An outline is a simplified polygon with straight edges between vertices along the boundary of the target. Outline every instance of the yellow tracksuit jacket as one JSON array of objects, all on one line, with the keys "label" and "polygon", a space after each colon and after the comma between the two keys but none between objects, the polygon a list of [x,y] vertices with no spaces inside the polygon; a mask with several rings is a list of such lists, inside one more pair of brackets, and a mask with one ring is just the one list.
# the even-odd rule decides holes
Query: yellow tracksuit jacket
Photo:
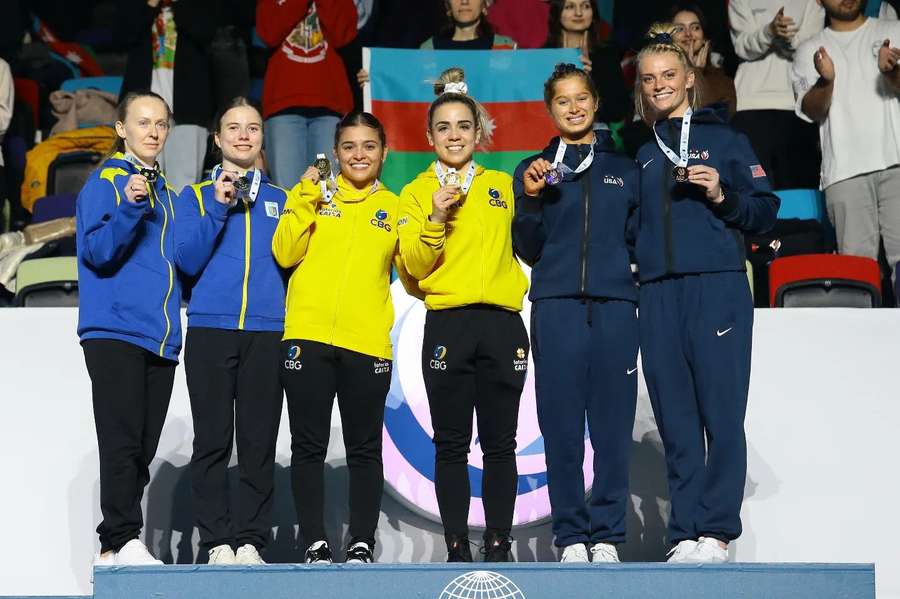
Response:
[{"label": "yellow tracksuit jacket", "polygon": [[303,339],[329,344],[382,359],[392,359],[390,333],[394,316],[390,287],[391,265],[395,264],[405,284],[410,281],[400,260],[397,222],[399,218],[399,198],[381,185],[374,193],[357,190],[338,176],[338,192],[330,203],[326,203],[318,186],[305,179],[292,189],[272,240],[272,250],[278,264],[285,268],[294,268],[288,284],[284,339]]},{"label": "yellow tracksuit jacket", "polygon": [[404,265],[413,278],[417,279],[428,309],[439,310],[474,304],[491,304],[513,311],[521,311],[523,298],[528,286],[527,279],[513,254],[511,228],[514,212],[514,200],[511,177],[503,172],[477,167],[472,185],[458,208],[452,210],[448,221],[444,224],[429,222],[426,217],[432,212],[432,194],[441,187],[432,165],[401,191],[400,245]]}]

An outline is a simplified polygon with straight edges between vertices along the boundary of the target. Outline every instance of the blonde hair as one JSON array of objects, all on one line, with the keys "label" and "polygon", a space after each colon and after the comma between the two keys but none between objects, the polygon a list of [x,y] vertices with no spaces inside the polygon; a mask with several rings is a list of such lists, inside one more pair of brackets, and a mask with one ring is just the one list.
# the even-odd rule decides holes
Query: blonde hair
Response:
[{"label": "blonde hair", "polygon": [[701,105],[701,101],[698,81],[700,74],[683,49],[674,42],[674,34],[677,28],[674,24],[666,22],[657,22],[650,27],[645,38],[645,44],[636,57],[637,70],[634,93],[635,111],[645,123],[648,119],[643,102],[640,75],[640,63],[642,59],[651,54],[671,53],[676,55],[687,73],[694,73],[695,77],[694,85],[687,89],[688,102],[692,109],[697,110]]},{"label": "blonde hair", "polygon": [[479,146],[484,149],[491,146],[494,124],[487,111],[479,102],[469,95],[465,81],[465,74],[463,69],[459,67],[451,67],[443,72],[433,86],[434,93],[437,97],[431,104],[428,111],[427,129],[431,130],[434,114],[438,107],[445,104],[455,102],[461,103],[469,107],[474,117],[476,129],[480,132],[481,136]]}]

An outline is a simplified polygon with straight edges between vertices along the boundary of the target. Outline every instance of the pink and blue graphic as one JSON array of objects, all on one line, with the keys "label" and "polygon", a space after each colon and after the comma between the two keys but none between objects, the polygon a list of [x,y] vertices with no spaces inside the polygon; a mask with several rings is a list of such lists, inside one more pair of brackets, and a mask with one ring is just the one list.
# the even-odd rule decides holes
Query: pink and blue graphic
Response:
[{"label": "pink and blue graphic", "polygon": [[[395,280],[392,290],[396,318],[392,336],[394,347],[394,364],[391,387],[386,403],[383,442],[384,474],[388,489],[395,497],[415,511],[435,521],[440,521],[434,483],[434,447],[432,441],[433,432],[421,367],[421,353],[426,311],[423,303],[406,294],[400,282]],[[513,525],[524,525],[539,522],[550,515],[544,447],[537,420],[532,361],[529,355],[528,375],[520,406],[517,439],[518,490]],[[478,442],[477,425],[473,420],[473,440],[468,462],[472,497],[469,514],[469,526],[484,527],[484,511],[481,496],[481,484],[483,472],[482,453]],[[588,489],[592,482],[593,453],[588,439],[585,439],[584,483]],[[530,320],[530,305],[526,300],[522,315],[527,327]]]}]

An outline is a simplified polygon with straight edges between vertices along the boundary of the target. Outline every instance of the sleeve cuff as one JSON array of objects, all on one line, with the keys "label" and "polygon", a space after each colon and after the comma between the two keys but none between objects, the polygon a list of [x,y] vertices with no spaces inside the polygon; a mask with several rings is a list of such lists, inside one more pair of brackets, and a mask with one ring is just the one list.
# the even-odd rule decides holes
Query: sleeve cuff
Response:
[{"label": "sleeve cuff", "polygon": [[541,199],[541,195],[535,196],[530,196],[526,194],[523,194],[521,204],[524,212],[537,213],[542,211],[543,203]]},{"label": "sleeve cuff", "polygon": [[229,212],[231,208],[227,205],[221,203],[214,199],[208,211],[212,217],[219,221],[224,222],[227,218]]},{"label": "sleeve cuff", "polygon": [[445,232],[446,227],[446,223],[437,223],[432,221],[426,217],[423,223],[423,233],[428,235],[430,237],[443,236]]},{"label": "sleeve cuff", "polygon": [[740,202],[737,194],[728,190],[723,188],[724,200],[718,204],[711,204],[714,213],[721,218],[727,219],[737,213]]}]

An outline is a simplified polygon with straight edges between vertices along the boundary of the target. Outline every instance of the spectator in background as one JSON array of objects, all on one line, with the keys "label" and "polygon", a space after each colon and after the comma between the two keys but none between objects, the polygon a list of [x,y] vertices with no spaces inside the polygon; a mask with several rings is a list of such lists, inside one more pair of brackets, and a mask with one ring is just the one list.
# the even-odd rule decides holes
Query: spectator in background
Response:
[{"label": "spectator in background", "polygon": [[736,110],[736,93],[733,79],[727,75],[721,67],[724,58],[712,50],[712,44],[706,35],[706,21],[704,13],[697,5],[691,2],[679,2],[671,9],[671,21],[675,27],[673,36],[675,43],[683,49],[693,64],[699,76],[696,83],[701,102],[704,107],[722,108],[727,110],[727,114],[722,114],[724,120],[729,120]]},{"label": "spectator in background", "polygon": [[353,109],[353,96],[343,61],[337,50],[353,42],[357,33],[357,12],[353,0],[257,0],[257,34],[268,47],[277,49],[270,57],[265,74],[263,92],[263,114],[265,121],[266,150],[272,177],[278,186],[292,188],[313,161],[317,153],[330,153],[337,124],[341,116]]},{"label": "spectator in background", "polygon": [[790,85],[790,71],[795,49],[800,43],[821,31],[824,25],[824,12],[815,0],[730,0],[729,13],[732,38],[737,55],[744,61],[738,67],[735,82],[737,93],[737,110],[732,125],[747,135],[760,162],[769,177],[774,189],[807,188],[815,187],[818,181],[820,157],[816,141],[816,127],[805,123],[793,114],[794,101]]},{"label": "spectator in background", "polygon": [[488,11],[488,20],[498,34],[509,36],[516,41],[519,49],[530,49],[542,47],[546,41],[548,32],[547,27],[549,10],[549,4],[547,0],[494,0]]},{"label": "spectator in background", "polygon": [[820,0],[830,20],[828,28],[811,37],[798,47],[792,73],[797,115],[820,124],[822,159],[821,187],[824,191],[829,216],[835,227],[839,253],[878,259],[880,237],[892,273],[900,257],[900,112],[900,66],[900,50],[896,45],[900,40],[900,22],[867,18],[863,12],[863,0]]},{"label": "spectator in background", "polygon": [[124,47],[128,47],[128,58],[121,95],[132,91],[149,89],[161,96],[174,111],[174,123],[159,161],[171,184],[176,190],[200,180],[208,139],[207,127],[214,115],[213,84],[207,50],[215,34],[217,23],[215,17],[217,3],[212,0],[124,0],[119,6],[116,34]]},{"label": "spectator in background", "polygon": [[[0,143],[1,145],[12,118],[14,103],[14,89],[13,78],[8,63],[0,57]],[[0,212],[2,210],[4,203],[7,199],[7,190],[5,168],[5,164],[2,150],[0,150]]]},{"label": "spectator in background", "polygon": [[582,51],[581,60],[585,70],[589,72],[601,99],[600,107],[596,114],[597,121],[613,123],[624,120],[629,111],[629,99],[620,64],[620,58],[615,48],[604,43],[601,38],[601,21],[596,0],[551,0],[548,18],[548,37],[543,47],[548,48],[578,48]]},{"label": "spectator in background", "polygon": [[518,46],[513,39],[495,33],[487,19],[487,13],[494,0],[445,0],[447,20],[445,26],[420,46],[421,49],[451,50],[459,50],[514,49]]}]

